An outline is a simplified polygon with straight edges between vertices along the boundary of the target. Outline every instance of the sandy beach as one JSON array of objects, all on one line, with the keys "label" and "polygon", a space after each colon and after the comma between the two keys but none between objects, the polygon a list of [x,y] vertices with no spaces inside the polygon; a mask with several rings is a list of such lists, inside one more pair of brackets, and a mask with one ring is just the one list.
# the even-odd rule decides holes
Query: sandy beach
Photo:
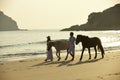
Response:
[{"label": "sandy beach", "polygon": [[92,54],[92,58],[91,60],[88,60],[88,54],[87,54],[83,56],[83,59],[80,63],[79,59],[79,55],[76,55],[74,61],[70,61],[71,57],[69,55],[69,59],[66,61],[64,61],[65,56],[62,56],[62,57],[61,61],[57,61],[56,55],[53,62],[44,62],[45,57],[41,57],[36,59],[30,59],[17,61],[9,62],[0,63],[0,80],[120,80],[120,51],[106,51],[105,58],[103,59],[101,59],[101,54],[98,54],[98,55],[97,59],[93,59],[94,58],[94,54]]}]

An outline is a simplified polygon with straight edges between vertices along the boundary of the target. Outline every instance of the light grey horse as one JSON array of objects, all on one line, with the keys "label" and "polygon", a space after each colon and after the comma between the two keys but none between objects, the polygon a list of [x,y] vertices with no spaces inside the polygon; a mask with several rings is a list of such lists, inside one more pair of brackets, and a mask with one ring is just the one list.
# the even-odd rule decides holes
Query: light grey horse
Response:
[{"label": "light grey horse", "polygon": [[[61,39],[59,40],[53,40],[48,43],[47,49],[49,50],[53,47],[51,46],[55,47],[56,51],[56,55],[58,58],[58,62],[61,58],[60,55],[60,51],[63,50],[67,50],[67,54],[65,60],[67,60],[69,52],[69,40],[65,39]],[[72,57],[73,59],[73,56],[74,55],[70,54]]]}]

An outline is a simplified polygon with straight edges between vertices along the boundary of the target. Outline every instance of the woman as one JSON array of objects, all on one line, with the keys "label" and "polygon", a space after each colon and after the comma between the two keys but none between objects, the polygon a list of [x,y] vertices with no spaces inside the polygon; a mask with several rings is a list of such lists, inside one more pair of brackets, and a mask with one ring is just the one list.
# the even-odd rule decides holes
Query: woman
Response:
[{"label": "woman", "polygon": [[[49,60],[53,61],[53,59],[52,48],[49,50],[47,50],[47,59],[46,57],[45,61]],[[49,35],[47,38],[47,45],[48,47],[48,42],[52,40],[51,39]]]}]

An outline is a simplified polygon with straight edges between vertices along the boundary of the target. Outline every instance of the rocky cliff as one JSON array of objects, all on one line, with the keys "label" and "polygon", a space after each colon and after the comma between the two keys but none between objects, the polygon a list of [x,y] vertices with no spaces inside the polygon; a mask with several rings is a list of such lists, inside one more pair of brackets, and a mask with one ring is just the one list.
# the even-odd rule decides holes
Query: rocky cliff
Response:
[{"label": "rocky cliff", "polygon": [[120,30],[120,4],[118,4],[110,8],[105,10],[102,12],[98,12],[94,13],[96,12],[90,14],[88,17],[88,22],[79,26],[80,25],[74,25],[69,28],[62,29],[62,31],[66,31],[79,30]]},{"label": "rocky cliff", "polygon": [[19,30],[16,22],[11,18],[6,15],[1,11],[0,12],[0,31],[6,31]]}]

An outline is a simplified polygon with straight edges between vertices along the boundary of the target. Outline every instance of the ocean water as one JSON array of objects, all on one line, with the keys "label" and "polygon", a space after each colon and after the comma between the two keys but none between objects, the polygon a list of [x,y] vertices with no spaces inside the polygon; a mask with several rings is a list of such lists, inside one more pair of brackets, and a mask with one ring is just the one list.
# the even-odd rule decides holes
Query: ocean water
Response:
[{"label": "ocean water", "polygon": [[[29,30],[27,31],[0,31],[0,62],[7,61],[21,60],[22,59],[33,58],[40,57],[46,54],[46,38],[48,35],[52,37],[51,38],[52,40],[61,39],[68,39],[69,37],[69,33],[71,32],[67,31],[51,30]],[[99,37],[101,39],[103,47],[104,47],[106,51],[111,50],[115,50],[120,49],[120,30],[116,31],[73,31],[76,38],[77,34],[88,35],[90,37]],[[77,45],[76,46],[76,51],[79,51],[81,54],[80,50],[81,52],[81,44]],[[55,49],[53,47],[53,54],[55,53]]]}]

